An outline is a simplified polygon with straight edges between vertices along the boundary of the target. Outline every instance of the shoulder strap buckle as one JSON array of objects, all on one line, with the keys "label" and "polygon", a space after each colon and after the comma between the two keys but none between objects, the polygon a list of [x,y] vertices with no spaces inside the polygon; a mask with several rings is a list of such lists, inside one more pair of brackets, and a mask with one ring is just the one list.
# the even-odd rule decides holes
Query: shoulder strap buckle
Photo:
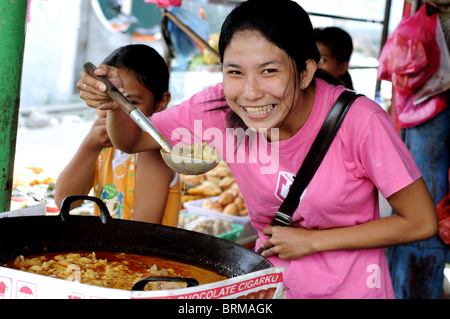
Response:
[{"label": "shoulder strap buckle", "polygon": [[292,217],[287,214],[277,211],[273,219],[272,226],[289,226],[292,222]]}]

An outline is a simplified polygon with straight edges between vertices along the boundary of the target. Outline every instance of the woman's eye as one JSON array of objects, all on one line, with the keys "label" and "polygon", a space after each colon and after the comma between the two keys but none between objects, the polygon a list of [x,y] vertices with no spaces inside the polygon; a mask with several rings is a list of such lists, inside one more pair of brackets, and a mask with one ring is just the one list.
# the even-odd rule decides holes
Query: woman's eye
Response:
[{"label": "woman's eye", "polygon": [[277,71],[276,69],[266,69],[262,72],[265,74],[268,74],[273,73]]},{"label": "woman's eye", "polygon": [[234,75],[238,75],[243,74],[239,71],[237,70],[232,70],[228,71],[228,74]]}]

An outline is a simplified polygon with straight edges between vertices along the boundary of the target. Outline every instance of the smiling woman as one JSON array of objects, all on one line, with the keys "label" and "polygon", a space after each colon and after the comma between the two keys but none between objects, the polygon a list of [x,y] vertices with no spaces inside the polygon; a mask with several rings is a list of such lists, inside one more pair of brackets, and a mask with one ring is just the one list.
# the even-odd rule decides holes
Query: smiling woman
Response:
[{"label": "smiling woman", "polygon": [[[303,125],[308,117],[312,107],[313,101],[312,97],[314,88],[309,86],[316,69],[316,62],[311,59],[306,62],[306,68],[301,74],[299,79],[296,78],[297,74],[289,57],[286,53],[264,37],[258,32],[242,31],[235,34],[223,55],[223,87],[228,105],[243,121],[247,127],[255,130],[277,128],[279,129],[279,138],[283,140],[292,137]],[[271,140],[270,129],[267,138]],[[302,83],[301,87],[296,83]]]}]

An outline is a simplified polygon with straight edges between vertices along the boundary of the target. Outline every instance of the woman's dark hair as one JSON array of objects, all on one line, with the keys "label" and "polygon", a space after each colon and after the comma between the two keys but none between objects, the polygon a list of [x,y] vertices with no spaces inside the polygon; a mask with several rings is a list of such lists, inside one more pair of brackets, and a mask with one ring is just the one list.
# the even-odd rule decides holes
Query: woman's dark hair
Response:
[{"label": "woman's dark hair", "polygon": [[140,44],[129,45],[123,46],[113,51],[102,63],[119,68],[121,67],[126,68],[135,72],[136,76],[140,83],[152,92],[156,101],[160,100],[165,92],[168,92],[169,88],[169,71],[164,59],[162,57],[156,50],[146,45]]},{"label": "woman's dark hair", "polygon": [[260,32],[269,41],[273,43],[288,54],[295,62],[298,74],[306,69],[306,61],[311,58],[318,63],[320,59],[320,54],[316,45],[312,25],[308,15],[304,9],[294,1],[288,0],[248,0],[237,5],[227,17],[222,26],[219,42],[219,51],[222,62],[223,60],[224,52],[235,33],[247,30]]},{"label": "woman's dark hair", "polygon": [[[242,31],[256,31],[260,33],[269,41],[273,43],[288,54],[292,61],[298,75],[306,69],[306,60],[313,59],[317,64],[320,59],[320,53],[317,48],[314,36],[312,24],[307,13],[300,5],[293,1],[289,0],[248,0],[237,5],[230,13],[225,20],[222,26],[219,41],[219,51],[221,62],[223,62],[224,52],[235,34]],[[227,121],[228,127],[241,127],[246,128],[245,124],[231,109],[228,113]]]}]

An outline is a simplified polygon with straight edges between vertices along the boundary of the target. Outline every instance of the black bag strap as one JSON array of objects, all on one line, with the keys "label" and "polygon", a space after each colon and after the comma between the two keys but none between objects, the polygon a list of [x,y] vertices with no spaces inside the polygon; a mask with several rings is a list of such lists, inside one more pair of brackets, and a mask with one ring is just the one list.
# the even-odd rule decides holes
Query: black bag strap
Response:
[{"label": "black bag strap", "polygon": [[358,94],[353,91],[348,90],[341,93],[326,118],[317,136],[305,158],[292,184],[286,197],[275,216],[272,225],[275,226],[287,226],[291,224],[292,220],[292,216],[299,204],[301,195],[314,175],[340,127],[342,122],[346,115],[350,106],[361,94]]}]

